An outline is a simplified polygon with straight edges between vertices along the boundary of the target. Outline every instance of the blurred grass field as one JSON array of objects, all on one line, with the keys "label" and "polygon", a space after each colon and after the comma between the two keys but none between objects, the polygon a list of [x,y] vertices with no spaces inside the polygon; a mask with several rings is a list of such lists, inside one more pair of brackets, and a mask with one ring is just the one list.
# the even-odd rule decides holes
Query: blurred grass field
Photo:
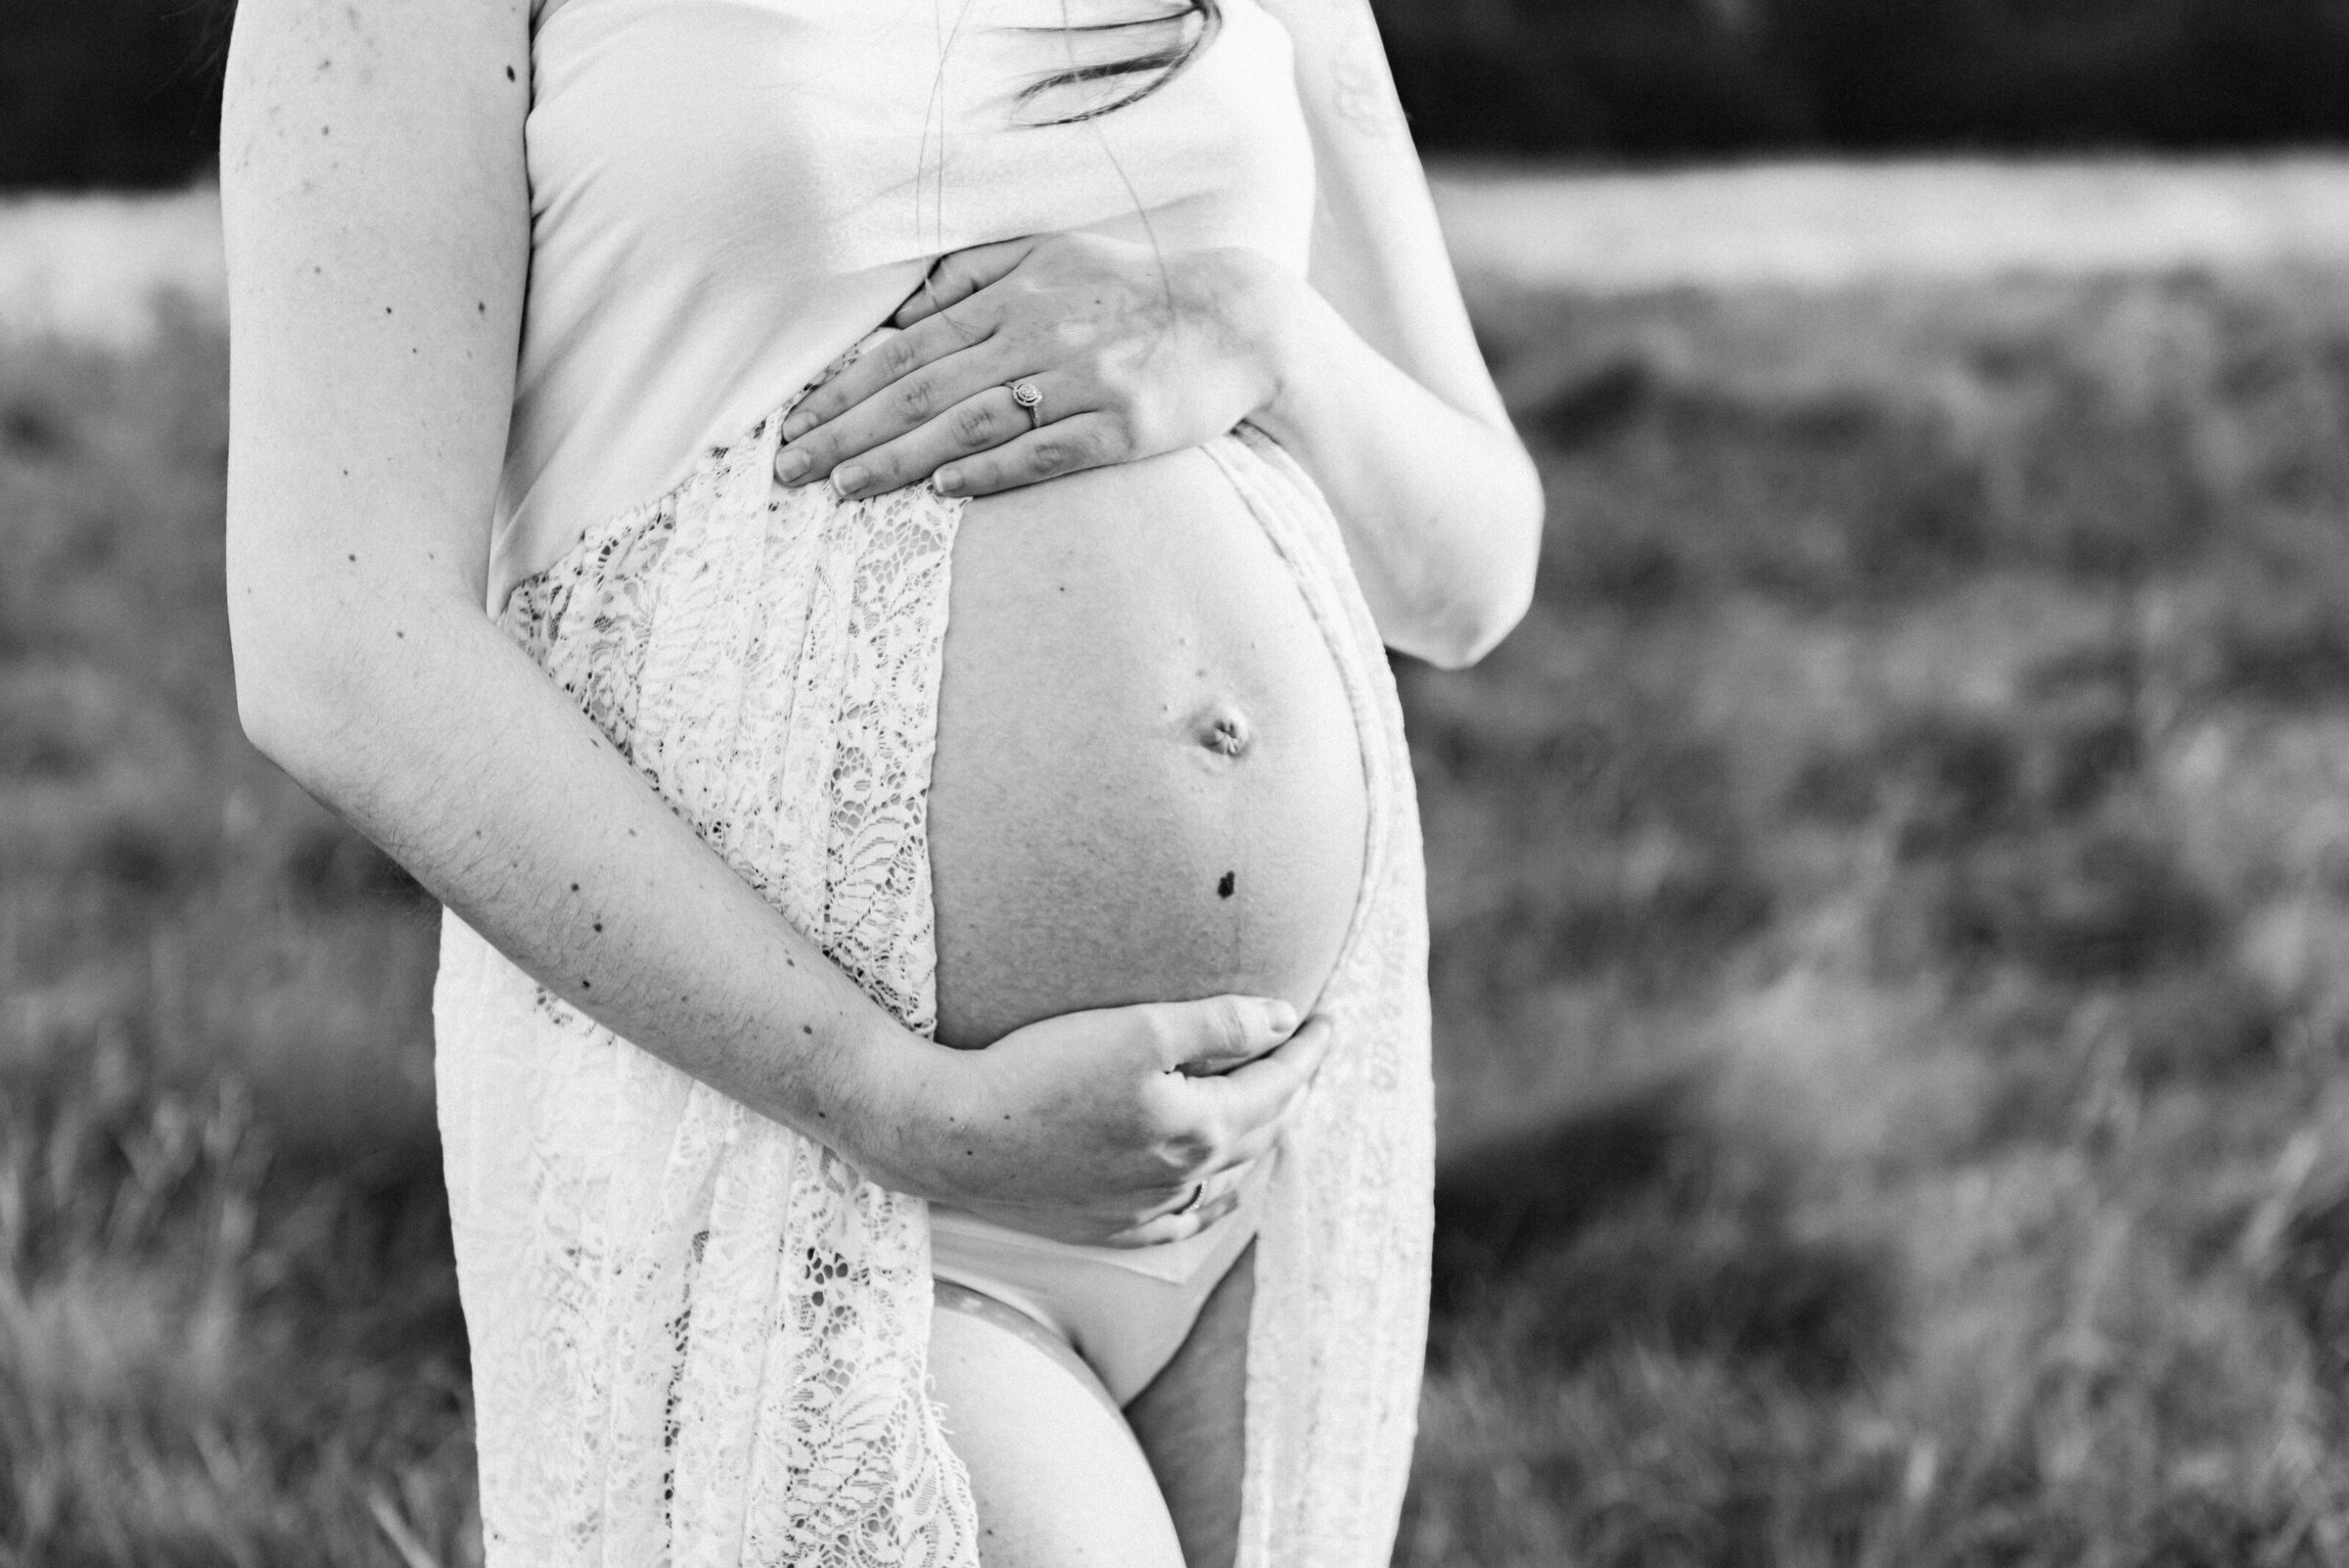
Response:
[{"label": "blurred grass field", "polygon": [[[1553,505],[1539,603],[1524,628],[1477,671],[1403,671],[1429,834],[1445,1168],[1431,1375],[1399,1564],[1732,1568],[2326,1565],[2349,1557],[2349,269],[2271,267],[2057,279],[1478,296],[1479,329],[1547,477]],[[129,350],[46,342],[0,354],[0,1566],[477,1562],[462,1339],[431,1133],[427,992],[433,913],[400,874],[251,755],[234,726],[219,594],[224,353],[213,317],[189,308]]]}]

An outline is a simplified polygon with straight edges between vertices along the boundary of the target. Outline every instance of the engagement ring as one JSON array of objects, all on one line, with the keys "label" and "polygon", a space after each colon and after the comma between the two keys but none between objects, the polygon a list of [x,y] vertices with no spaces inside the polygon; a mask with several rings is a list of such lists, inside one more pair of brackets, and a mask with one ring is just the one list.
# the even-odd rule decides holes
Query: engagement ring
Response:
[{"label": "engagement ring", "polygon": [[1022,379],[1005,384],[1017,404],[1029,414],[1032,422],[1032,429],[1040,427],[1041,421],[1039,410],[1042,395],[1039,389],[1031,381]]}]

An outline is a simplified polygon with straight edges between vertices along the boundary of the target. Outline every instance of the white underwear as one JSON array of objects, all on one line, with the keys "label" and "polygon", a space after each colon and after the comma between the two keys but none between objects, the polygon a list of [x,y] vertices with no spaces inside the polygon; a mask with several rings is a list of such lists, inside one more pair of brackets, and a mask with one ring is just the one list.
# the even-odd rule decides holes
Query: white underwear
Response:
[{"label": "white underwear", "polygon": [[1241,1203],[1232,1213],[1182,1241],[1136,1249],[1077,1245],[1020,1232],[956,1208],[931,1205],[932,1275],[1018,1311],[1075,1351],[1121,1407],[1138,1396],[1182,1348],[1211,1294],[1257,1233],[1260,1195],[1277,1160],[1277,1154],[1258,1162],[1241,1189]]}]

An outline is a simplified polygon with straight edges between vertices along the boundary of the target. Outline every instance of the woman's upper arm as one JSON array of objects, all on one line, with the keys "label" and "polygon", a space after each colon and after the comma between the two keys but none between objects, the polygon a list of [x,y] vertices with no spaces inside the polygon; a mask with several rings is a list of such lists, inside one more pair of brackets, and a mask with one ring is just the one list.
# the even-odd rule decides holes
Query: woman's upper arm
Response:
[{"label": "woman's upper arm", "polygon": [[1424,178],[1393,82],[1368,0],[1261,0],[1267,10],[1287,27],[1296,49],[1296,77],[1315,158],[1318,189],[1309,280],[1368,344],[1452,407],[1505,431],[1507,418],[1473,337]]},{"label": "woman's upper arm", "polygon": [[221,183],[230,271],[232,364],[228,585],[242,684],[304,657],[301,642],[406,592],[469,592],[478,607],[513,393],[529,248],[529,202],[522,144],[530,92],[528,0],[242,0],[230,56],[221,148]]}]

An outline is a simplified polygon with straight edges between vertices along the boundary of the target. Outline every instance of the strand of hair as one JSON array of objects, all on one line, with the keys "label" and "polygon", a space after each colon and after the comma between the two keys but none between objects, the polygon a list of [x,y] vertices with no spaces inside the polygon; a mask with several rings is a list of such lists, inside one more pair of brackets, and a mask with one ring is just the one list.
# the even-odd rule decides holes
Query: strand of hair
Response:
[{"label": "strand of hair", "polygon": [[1055,30],[1066,32],[1116,31],[1137,25],[1163,25],[1195,15],[1202,19],[1197,34],[1182,44],[1147,53],[1131,60],[1087,67],[1075,67],[1030,85],[1017,95],[1016,103],[1024,110],[1046,92],[1142,73],[1157,72],[1154,78],[1132,92],[1076,114],[1027,122],[1032,128],[1071,125],[1102,117],[1143,101],[1169,84],[1193,63],[1221,29],[1222,16],[1219,0],[1197,0],[1183,11],[1126,23],[1074,25]]}]

